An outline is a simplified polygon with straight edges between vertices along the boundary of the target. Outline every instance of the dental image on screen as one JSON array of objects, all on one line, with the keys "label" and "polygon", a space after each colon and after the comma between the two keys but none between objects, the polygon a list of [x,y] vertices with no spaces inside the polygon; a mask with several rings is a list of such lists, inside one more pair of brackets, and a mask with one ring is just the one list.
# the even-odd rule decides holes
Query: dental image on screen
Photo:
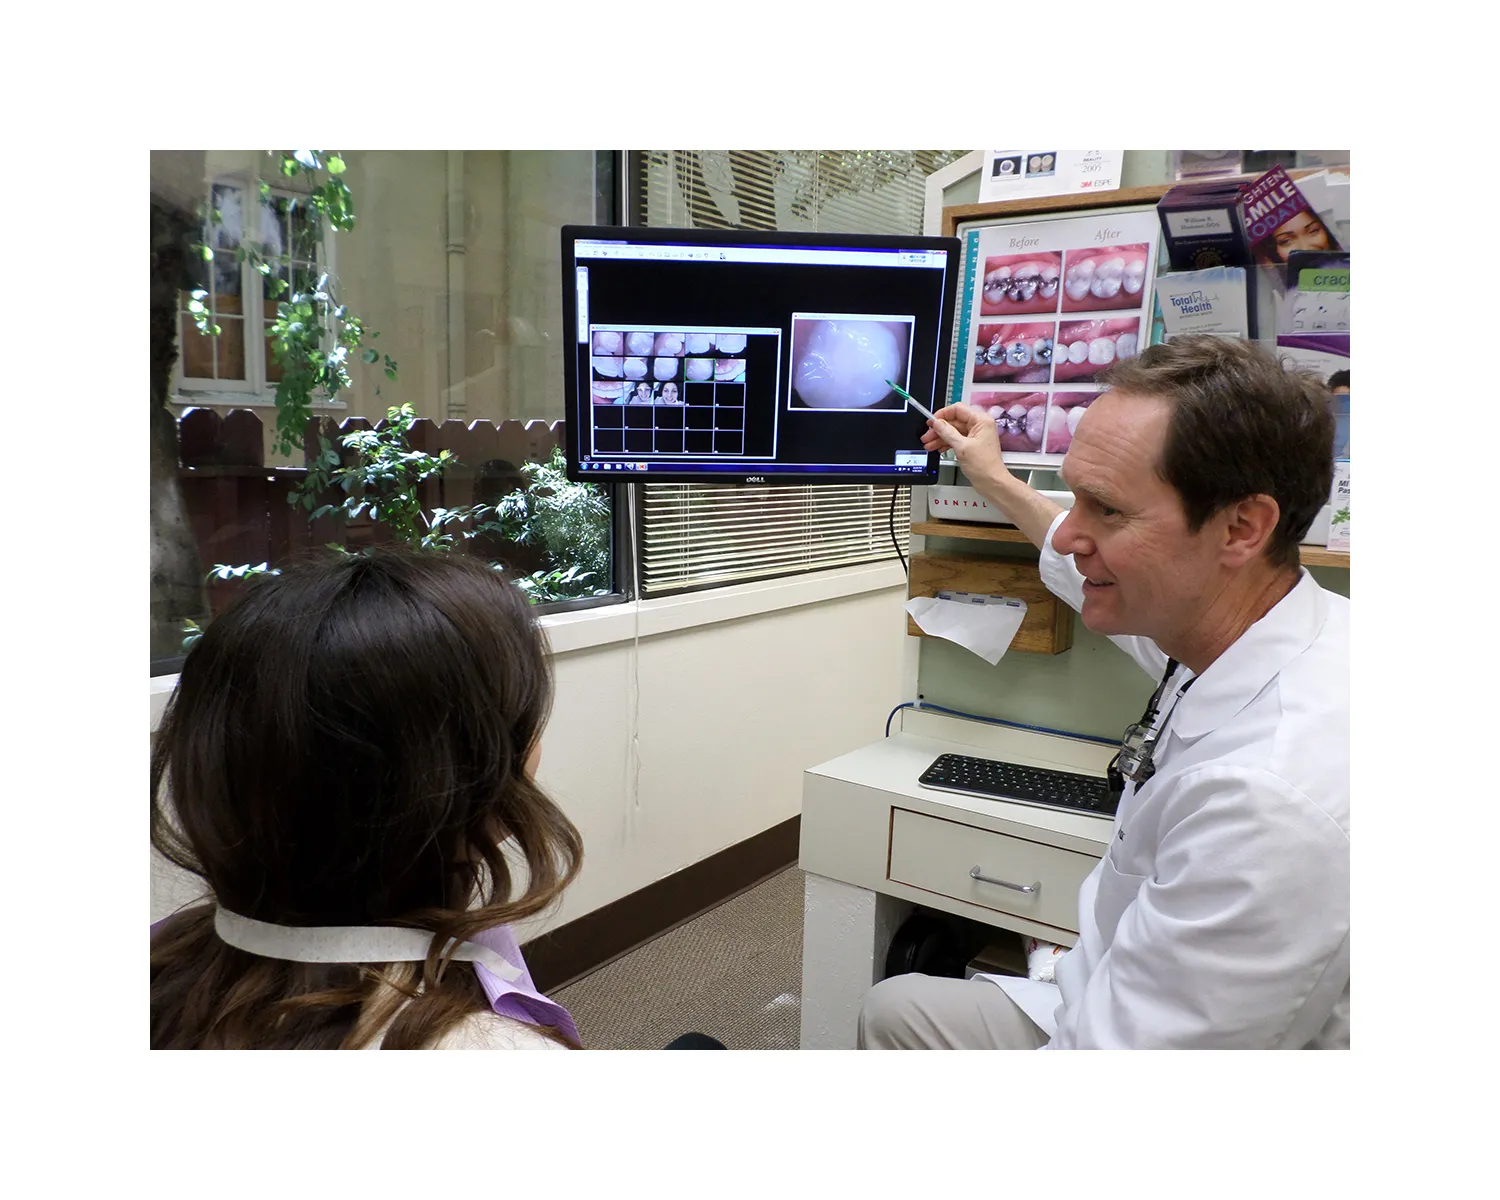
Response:
[{"label": "dental image on screen", "polygon": [[[648,330],[622,328],[590,330],[591,362],[594,374],[591,448],[598,456],[656,456],[764,459],[774,454],[774,425],[746,423],[746,386],[752,356],[766,373],[774,372],[780,357],[781,332],[775,329],[704,330],[659,327]],[[616,384],[614,349],[632,345],[651,350],[631,377]]]},{"label": "dental image on screen", "polygon": [[791,407],[826,410],[875,411],[904,410],[908,403],[890,385],[908,388],[912,317],[851,314],[793,314],[790,395]]}]

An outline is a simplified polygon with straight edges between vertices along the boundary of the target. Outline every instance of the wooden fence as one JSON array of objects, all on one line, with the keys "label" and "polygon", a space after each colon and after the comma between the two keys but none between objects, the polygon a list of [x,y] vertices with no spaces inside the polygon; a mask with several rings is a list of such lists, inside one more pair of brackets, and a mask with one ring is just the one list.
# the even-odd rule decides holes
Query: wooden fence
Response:
[{"label": "wooden fence", "polygon": [[[347,520],[341,512],[310,520],[306,509],[287,500],[306,476],[306,467],[267,467],[264,460],[265,432],[259,412],[238,408],[223,416],[210,408],[188,409],[178,421],[178,474],[204,570],[219,564],[284,564],[304,551],[335,541],[353,550],[391,540],[388,529],[366,518]],[[458,460],[442,477],[422,484],[423,509],[493,501],[525,482],[519,467],[526,461],[544,461],[563,440],[564,423],[543,421],[465,422],[418,420],[408,436],[412,449],[433,454],[450,449]],[[471,552],[506,562],[514,571],[529,572],[544,566],[535,549],[475,539],[466,546]],[[320,431],[338,447],[340,437],[356,430],[383,429],[387,423],[354,416],[338,423],[323,417]],[[304,439],[304,464],[318,452],[319,420],[310,419]],[[211,607],[216,613],[237,586],[215,583],[208,588]],[[319,497],[316,504],[338,503],[345,493],[337,489]],[[355,456],[344,451],[344,462],[351,463]]]}]

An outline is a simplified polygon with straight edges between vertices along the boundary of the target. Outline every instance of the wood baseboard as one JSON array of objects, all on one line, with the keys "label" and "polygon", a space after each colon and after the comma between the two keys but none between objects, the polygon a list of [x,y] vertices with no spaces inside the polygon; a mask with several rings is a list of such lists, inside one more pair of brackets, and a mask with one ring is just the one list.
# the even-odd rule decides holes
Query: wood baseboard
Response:
[{"label": "wood baseboard", "polygon": [[800,814],[773,827],[524,944],[522,949],[536,986],[545,993],[562,988],[674,928],[728,900],[798,862]]}]

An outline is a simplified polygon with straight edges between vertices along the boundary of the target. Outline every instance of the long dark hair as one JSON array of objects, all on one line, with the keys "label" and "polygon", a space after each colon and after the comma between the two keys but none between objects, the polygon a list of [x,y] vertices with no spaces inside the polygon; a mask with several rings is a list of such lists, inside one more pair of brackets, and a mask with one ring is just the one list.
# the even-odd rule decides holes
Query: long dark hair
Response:
[{"label": "long dark hair", "polygon": [[[359,1048],[387,1025],[383,1048],[429,1046],[464,1017],[487,1007],[473,967],[440,956],[447,942],[542,912],[570,883],[582,862],[578,830],[524,771],[550,711],[552,680],[544,636],[521,592],[482,562],[459,555],[384,551],[308,561],[253,582],[211,625],[189,653],[153,746],[151,841],[161,855],[205,880],[214,899],[176,915],[151,939],[152,1048]],[[216,905],[251,918],[284,925],[399,925],[434,932],[426,962],[415,964],[306,965],[259,957],[223,944],[212,928]],[[518,895],[502,843],[511,842],[526,871]]]}]

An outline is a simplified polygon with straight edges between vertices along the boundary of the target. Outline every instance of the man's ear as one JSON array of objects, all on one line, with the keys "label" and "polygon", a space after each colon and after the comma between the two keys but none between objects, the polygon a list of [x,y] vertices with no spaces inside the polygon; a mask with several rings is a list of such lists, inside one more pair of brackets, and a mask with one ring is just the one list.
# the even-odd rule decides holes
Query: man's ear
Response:
[{"label": "man's ear", "polygon": [[1280,515],[1279,503],[1268,494],[1257,494],[1227,506],[1222,515],[1224,526],[1221,558],[1226,566],[1239,567],[1263,554],[1276,528]]}]

